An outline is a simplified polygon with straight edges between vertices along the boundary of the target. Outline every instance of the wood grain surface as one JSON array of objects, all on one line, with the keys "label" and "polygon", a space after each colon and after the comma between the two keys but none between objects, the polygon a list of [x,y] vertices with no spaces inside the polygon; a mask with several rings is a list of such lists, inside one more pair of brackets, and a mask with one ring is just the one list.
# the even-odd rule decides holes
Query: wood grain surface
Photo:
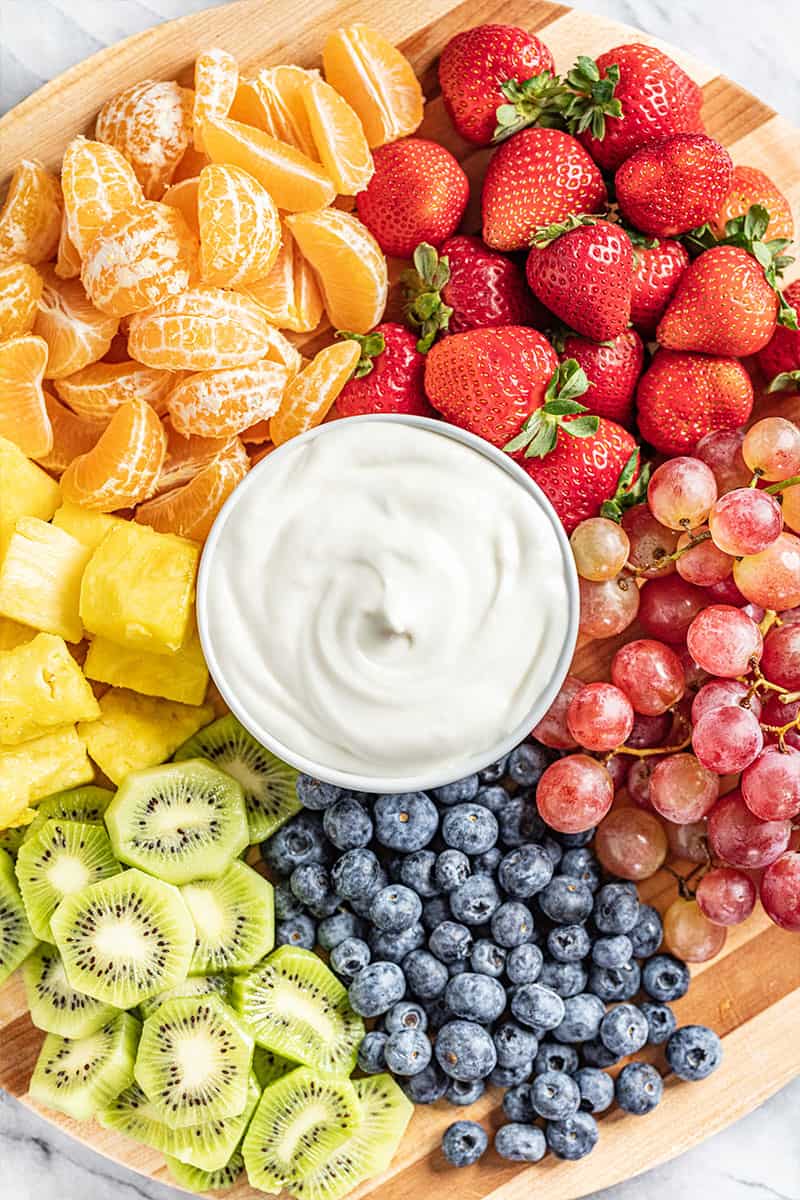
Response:
[{"label": "wood grain surface", "polygon": [[[443,1200],[521,1200],[543,1186],[548,1200],[572,1200],[631,1177],[678,1154],[746,1114],[800,1072],[800,942],[772,926],[759,910],[745,925],[731,931],[721,956],[696,968],[690,994],[675,1006],[679,1020],[710,1024],[724,1038],[724,1066],[704,1083],[687,1085],[667,1076],[663,1104],[647,1119],[614,1112],[601,1119],[601,1143],[589,1159],[562,1164],[549,1157],[542,1165],[521,1169],[489,1152],[477,1166],[456,1172],[446,1168],[438,1148],[442,1132],[456,1117],[451,1106],[420,1108],[388,1173],[361,1186],[352,1196],[384,1200],[436,1197]],[[203,11],[141,33],[86,60],[39,90],[0,120],[0,187],[19,157],[35,155],[55,169],[70,137],[91,131],[96,112],[106,97],[143,78],[189,78],[197,50],[217,44],[235,53],[246,69],[285,61],[315,66],[327,31],[365,16],[364,5],[348,0],[241,0],[223,7]],[[463,143],[450,126],[439,95],[435,66],[440,49],[457,30],[490,20],[515,23],[541,33],[554,54],[557,71],[566,70],[579,52],[594,55],[631,39],[661,46],[660,41],[609,20],[539,0],[472,0],[453,8],[451,0],[374,0],[367,19],[405,50],[422,79],[428,102],[421,134],[441,141],[459,158],[473,183],[478,185],[490,153]],[[680,49],[665,47],[703,87],[707,130],[727,145],[735,161],[768,170],[800,217],[800,132],[747,92]],[[32,1107],[26,1086],[43,1037],[30,1023],[18,974],[0,992],[0,1085]],[[42,1114],[100,1153],[154,1178],[171,1182],[160,1155],[92,1124],[80,1124],[47,1111]],[[580,645],[572,669],[585,679],[603,677],[616,647],[630,632],[618,639]],[[644,896],[663,910],[675,895],[675,883],[664,871],[641,886]],[[467,1114],[493,1127],[499,1124],[500,1092],[489,1092]],[[465,225],[477,230],[479,186],[475,186]],[[259,1194],[242,1184],[228,1194],[236,1200],[250,1200]],[[327,332],[311,335],[311,344],[326,342]],[[651,1059],[663,1068],[663,1059],[654,1051]],[[786,278],[800,274],[797,263]]]}]

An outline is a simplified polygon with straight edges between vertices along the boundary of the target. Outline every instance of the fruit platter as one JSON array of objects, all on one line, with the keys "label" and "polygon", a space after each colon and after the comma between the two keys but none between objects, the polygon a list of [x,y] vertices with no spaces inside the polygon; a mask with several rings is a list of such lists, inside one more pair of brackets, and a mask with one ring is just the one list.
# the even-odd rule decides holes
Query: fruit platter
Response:
[{"label": "fruit platter", "polygon": [[51,82],[0,120],[0,1087],[99,1152],[194,1195],[402,1198],[432,1193],[510,1200],[544,1184],[549,1200],[573,1200],[655,1166],[744,1115],[800,1072],[800,272],[792,254],[800,208],[800,132],[710,67],[635,30],[549,2],[491,7],[418,0],[399,6],[240,0],[128,38]]}]

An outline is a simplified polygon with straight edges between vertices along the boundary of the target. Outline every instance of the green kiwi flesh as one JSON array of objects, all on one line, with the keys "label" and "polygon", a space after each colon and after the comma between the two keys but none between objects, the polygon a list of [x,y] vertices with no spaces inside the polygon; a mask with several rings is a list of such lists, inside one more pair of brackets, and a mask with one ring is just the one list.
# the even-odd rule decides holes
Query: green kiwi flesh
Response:
[{"label": "green kiwi flesh", "polygon": [[75,989],[118,1008],[127,1009],[150,997],[173,987],[186,977],[194,944],[194,926],[178,889],[133,868],[96,883],[62,900],[51,919],[52,935],[62,957],[68,980]]},{"label": "green kiwi flesh", "polygon": [[245,1137],[242,1149],[249,1181],[253,1187],[275,1195],[285,1188],[289,1189],[306,1174],[318,1168],[333,1151],[351,1136],[360,1121],[360,1112],[354,1088],[348,1079],[321,1076],[314,1070],[301,1066],[265,1089]]},{"label": "green kiwi flesh", "polygon": [[182,1128],[215,1119],[238,1116],[245,1109],[254,1044],[252,1036],[227,1006],[215,996],[176,998],[165,1003],[145,1020],[135,1066],[135,1079],[153,1105],[156,1116],[173,1128]]},{"label": "green kiwi flesh", "polygon": [[261,1087],[264,1088],[281,1078],[298,1065],[296,1062],[286,1059],[263,1047],[256,1045],[254,1050],[253,1069]]},{"label": "green kiwi flesh", "polygon": [[17,826],[19,827],[7,828],[0,831],[0,856],[7,855],[15,860],[19,848],[23,841],[27,830],[26,826]]},{"label": "green kiwi flesh", "polygon": [[243,786],[251,845],[264,841],[301,808],[296,792],[297,771],[259,744],[233,715],[227,715],[207,726],[181,746],[173,757],[177,761],[192,758],[207,759],[236,779]]},{"label": "green kiwi flesh", "polygon": [[59,952],[55,946],[42,942],[27,958],[22,967],[22,972],[31,1019],[36,1027],[50,1033],[72,1039],[86,1038],[111,1021],[118,1013],[114,1007],[75,990],[70,984]]},{"label": "green kiwi flesh", "polygon": [[210,975],[202,976],[198,975],[188,977],[177,984],[172,988],[140,1002],[139,1010],[143,1019],[147,1018],[169,1000],[179,997],[217,995],[224,1001],[228,1000],[229,982],[226,977],[219,975]]},{"label": "green kiwi flesh", "polygon": [[274,946],[274,909],[272,884],[255,870],[241,861],[233,861],[224,875],[215,879],[201,880],[183,886],[181,893],[193,919],[196,931],[196,942],[190,969],[192,973],[208,973],[246,970],[262,960]]},{"label": "green kiwi flesh", "polygon": [[88,785],[59,792],[46,797],[36,804],[36,814],[32,822],[23,830],[23,840],[27,841],[38,832],[46,820],[78,821],[88,824],[102,825],[105,811],[114,795],[112,790],[92,785]]},{"label": "green kiwi flesh", "polygon": [[102,826],[52,819],[44,822],[37,833],[19,848],[16,865],[17,880],[32,930],[39,939],[51,941],[50,920],[54,911],[64,897],[83,890],[87,886],[118,874],[122,870],[114,855],[108,836]]},{"label": "green kiwi flesh", "polygon": [[37,940],[30,927],[24,905],[14,876],[12,859],[3,851],[3,857],[0,861],[0,985],[18,968],[37,945]]},{"label": "green kiwi flesh", "polygon": [[90,1119],[99,1109],[107,1105],[132,1082],[135,1053],[141,1026],[130,1013],[120,1013],[116,1018],[86,1038],[67,1039],[54,1034],[47,1035],[33,1072],[29,1088],[30,1095],[37,1102],[64,1113],[78,1120]]},{"label": "green kiwi flesh", "polygon": [[234,979],[232,987],[232,1006],[253,1030],[257,1043],[288,1059],[306,1064],[328,1074],[349,1075],[355,1064],[358,1047],[365,1033],[363,1021],[350,1007],[347,992],[325,964],[312,952],[283,945],[256,969]]},{"label": "green kiwi flesh", "polygon": [[183,885],[196,879],[218,877],[247,846],[249,835],[242,787],[230,775],[201,760],[189,760],[130,772],[106,810],[105,821],[115,854],[122,862],[141,869],[169,883]]},{"label": "green kiwi flesh", "polygon": [[223,1190],[230,1188],[238,1181],[244,1170],[244,1161],[241,1151],[237,1149],[224,1167],[212,1172],[207,1172],[183,1163],[179,1160],[170,1156],[165,1156],[167,1166],[172,1177],[177,1184],[187,1190],[198,1193]]}]

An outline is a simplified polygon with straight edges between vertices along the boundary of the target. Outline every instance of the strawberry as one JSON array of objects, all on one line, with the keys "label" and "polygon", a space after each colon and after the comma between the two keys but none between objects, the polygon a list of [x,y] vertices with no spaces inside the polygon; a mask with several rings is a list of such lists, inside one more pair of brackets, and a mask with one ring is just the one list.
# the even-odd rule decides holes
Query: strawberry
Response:
[{"label": "strawberry", "polygon": [[424,241],[438,247],[459,225],[469,198],[469,183],[466,175],[453,155],[438,143],[422,138],[410,137],[373,149],[375,171],[366,189],[355,198],[359,217],[375,237],[385,254],[409,259],[417,244]]},{"label": "strawberry", "polygon": [[526,268],[528,283],[539,300],[575,331],[597,341],[615,338],[629,323],[632,288],[633,258],[630,237],[617,225],[588,216],[570,218],[561,224],[552,224],[535,232]]},{"label": "strawberry", "polygon": [[553,78],[554,64],[549,48],[534,35],[518,27],[495,24],[487,24],[463,31],[451,39],[442,51],[439,64],[439,80],[445,107],[458,133],[469,142],[487,146],[492,140],[497,124],[497,108],[505,103],[502,85],[510,81],[521,83],[546,72]]},{"label": "strawberry", "polygon": [[[800,385],[800,332],[779,325],[775,330],[769,343],[757,355],[758,365],[769,382],[768,391],[786,390]],[[800,317],[800,279],[783,289],[783,298],[785,303],[794,307]]]},{"label": "strawberry", "polygon": [[691,454],[700,439],[711,431],[737,428],[747,421],[753,406],[753,387],[747,372],[737,359],[659,349],[650,366],[640,378],[636,398],[638,422],[642,436],[659,452],[671,455]]},{"label": "strawberry", "polygon": [[502,144],[492,157],[485,176],[482,195],[483,239],[490,247],[506,251],[527,248],[537,228],[563,221],[575,214],[600,212],[606,205],[607,193],[600,171],[574,137],[555,129],[533,128],[524,130]]},{"label": "strawberry", "polygon": [[562,361],[574,359],[586,374],[589,384],[584,400],[591,412],[627,426],[632,420],[633,400],[644,359],[644,349],[641,339],[633,329],[626,329],[608,342],[597,342],[569,332],[561,340],[560,352]]},{"label": "strawberry", "polygon": [[727,222],[737,217],[744,216],[753,204],[761,205],[769,213],[770,219],[764,235],[765,239],[785,239],[790,242],[794,236],[794,224],[791,206],[786,198],[768,176],[757,168],[735,165],[733,169],[732,185],[719,210],[710,223],[713,232],[720,238],[725,236]]},{"label": "strawberry", "polygon": [[358,341],[363,352],[354,373],[337,398],[336,407],[340,416],[352,416],[370,413],[402,413],[432,417],[436,415],[427,400],[424,389],[425,359],[417,349],[415,336],[404,326],[395,322],[384,322],[364,336],[342,330],[337,336]]},{"label": "strawberry", "polygon": [[672,237],[702,224],[715,216],[731,188],[733,165],[727,150],[718,142],[702,134],[677,134],[642,147],[625,160],[616,172],[615,183],[618,204],[624,219],[640,231],[652,237]]},{"label": "strawberry", "polygon": [[426,357],[425,388],[429,400],[445,419],[482,437],[496,446],[502,446],[519,432],[520,427],[533,410],[543,403],[547,384],[558,367],[558,357],[544,335],[535,330],[520,326],[506,326],[497,328],[473,329],[454,334],[434,344]]},{"label": "strawberry", "polygon": [[690,261],[688,253],[679,242],[672,240],[659,240],[653,243],[640,238],[633,238],[633,288],[631,302],[631,322],[644,338],[651,338],[664,311]]}]

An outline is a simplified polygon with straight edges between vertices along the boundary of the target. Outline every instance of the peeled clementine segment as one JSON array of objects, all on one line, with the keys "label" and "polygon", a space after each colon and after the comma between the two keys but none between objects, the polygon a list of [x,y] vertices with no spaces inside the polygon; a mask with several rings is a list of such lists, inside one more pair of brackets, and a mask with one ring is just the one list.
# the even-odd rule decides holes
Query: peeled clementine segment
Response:
[{"label": "peeled clementine segment", "polygon": [[198,541],[205,540],[222,506],[249,469],[250,461],[242,444],[237,440],[229,450],[219,455],[195,475],[189,483],[161,495],[136,509],[135,520],[150,526],[160,532],[168,532]]},{"label": "peeled clementine segment", "polygon": [[251,468],[255,466],[277,448],[270,442],[265,443],[248,447],[248,453]]},{"label": "peeled clementine segment", "polygon": [[280,409],[270,420],[270,436],[273,443],[278,445],[320,424],[354,371],[360,356],[358,342],[348,339],[327,347],[319,352],[310,363],[287,387]]},{"label": "peeled clementine segment", "polygon": [[129,87],[106,102],[98,114],[95,131],[96,139],[115,147],[131,164],[147,198],[158,199],[172,180],[173,174],[192,138],[193,90],[180,87],[176,82],[146,80]]},{"label": "peeled clementine segment", "polygon": [[235,439],[184,436],[176,432],[167,418],[164,423],[167,439],[167,451],[157,484],[155,495],[180,487],[192,480],[198,473],[222,453],[235,448]]},{"label": "peeled clementine segment", "polygon": [[166,435],[160,419],[153,408],[144,400],[132,400],[122,405],[115,413],[93,448],[72,461],[61,478],[62,497],[65,501],[98,511],[108,512],[131,506],[149,497],[156,486],[166,452]]},{"label": "peeled clementine segment", "polygon": [[197,176],[184,179],[171,185],[164,194],[162,202],[167,205],[175,208],[181,213],[190,229],[199,239],[200,229],[199,225],[198,198],[200,180]]},{"label": "peeled clementine segment", "polygon": [[200,273],[206,282],[220,286],[238,287],[267,275],[271,269],[280,247],[281,225],[277,207],[269,192],[251,175],[237,167],[214,164],[203,169],[200,176],[198,199],[200,231]]},{"label": "peeled clementine segment", "polygon": [[313,212],[295,214],[288,217],[287,222],[304,256],[316,271],[328,317],[335,328],[366,334],[382,318],[388,294],[388,273],[386,260],[376,240],[356,216],[338,209],[329,208]]},{"label": "peeled clementine segment", "polygon": [[61,227],[62,200],[59,182],[37,159],[24,159],[18,163],[13,173],[0,214],[0,265],[15,261],[22,261],[35,265],[50,259],[56,251]]},{"label": "peeled clementine segment", "polygon": [[175,170],[172,178],[171,186],[188,179],[198,177],[200,172],[210,161],[206,153],[197,151],[193,145],[189,145]]},{"label": "peeled clementine segment", "polygon": [[220,119],[206,123],[204,138],[206,149],[213,162],[237,166],[253,175],[269,192],[278,208],[294,212],[323,207],[331,203],[335,196],[335,187],[330,177],[319,164],[292,146],[258,129],[230,119]]},{"label": "peeled clementine segment", "polygon": [[43,289],[43,279],[32,265],[22,262],[0,267],[0,342],[29,333],[33,327],[37,311],[37,305]]},{"label": "peeled clementine segment", "polygon": [[300,351],[286,336],[273,326],[268,326],[268,348],[264,357],[271,362],[278,363],[287,368],[290,378],[294,377],[302,368],[305,361]]},{"label": "peeled clementine segment", "polygon": [[61,176],[68,235],[81,259],[85,257],[94,239],[102,228],[117,215],[143,203],[144,197],[141,186],[131,165],[121,152],[112,145],[79,136],[69,143],[64,154]]},{"label": "peeled clementine segment", "polygon": [[242,441],[246,446],[255,445],[261,445],[270,441],[269,426],[269,420],[261,420],[241,433],[240,437]]},{"label": "peeled clementine segment", "polygon": [[271,339],[270,328],[260,308],[245,296],[218,288],[205,287],[190,290],[131,318],[128,347],[132,357],[149,366],[174,370],[200,371],[247,365],[268,355]]},{"label": "peeled clementine segment", "polygon": [[131,360],[118,363],[97,362],[66,378],[55,381],[55,388],[60,398],[79,416],[88,421],[107,421],[122,404],[134,399],[146,400],[160,416],[166,411],[166,397],[181,377],[175,373],[151,368]]},{"label": "peeled clementine segment", "polygon": [[236,120],[259,129],[275,138],[296,148],[313,160],[317,160],[316,148],[303,97],[310,82],[320,76],[317,70],[306,70],[294,65],[280,65],[261,69],[255,77],[240,84],[229,115]]},{"label": "peeled clementine segment", "polygon": [[314,271],[300,251],[288,226],[284,221],[281,247],[271,271],[266,277],[248,285],[243,291],[262,307],[268,320],[277,327],[295,332],[309,332],[317,328],[322,318],[323,310],[322,298]]},{"label": "peeled clementine segment", "polygon": [[100,311],[92,303],[79,280],[60,280],[51,265],[43,265],[41,269],[44,284],[33,331],[46,341],[49,351],[45,379],[62,379],[99,360],[108,350],[118,328],[118,317]]},{"label": "peeled clementine segment", "polygon": [[272,417],[278,410],[291,376],[286,367],[266,360],[254,364],[220,371],[202,372],[189,376],[169,394],[167,407],[173,429],[185,435],[196,434],[205,437],[228,437],[237,435],[258,421]]},{"label": "peeled clementine segment", "polygon": [[66,279],[79,278],[81,270],[81,258],[69,234],[66,212],[62,216],[62,221],[56,257],[55,272],[59,278]]},{"label": "peeled clementine segment", "polygon": [[424,99],[422,90],[411,65],[401,52],[376,31],[359,22],[331,33],[326,40],[323,51],[323,67],[326,80],[344,97],[360,118],[369,146],[374,147],[412,134],[422,122]]},{"label": "peeled clementine segment", "polygon": [[227,116],[236,93],[238,82],[238,65],[234,56],[222,48],[211,48],[200,53],[195,61],[194,84],[193,132],[195,149],[200,152],[204,151],[203,138],[203,127],[206,119]]},{"label": "peeled clementine segment", "polygon": [[48,355],[47,343],[40,337],[28,335],[3,342],[0,346],[0,436],[15,443],[26,456],[34,458],[48,454],[53,444],[52,426],[46,409],[42,383]]},{"label": "peeled clementine segment", "polygon": [[78,416],[49,393],[45,391],[45,406],[53,429],[53,444],[49,453],[37,459],[39,465],[59,476],[75,458],[91,450],[108,424],[105,420],[88,421]]},{"label": "peeled clementine segment", "polygon": [[302,94],[318,158],[332,179],[338,194],[354,195],[366,187],[374,172],[374,165],[361,121],[353,109],[335,89],[319,77],[311,80]]}]

